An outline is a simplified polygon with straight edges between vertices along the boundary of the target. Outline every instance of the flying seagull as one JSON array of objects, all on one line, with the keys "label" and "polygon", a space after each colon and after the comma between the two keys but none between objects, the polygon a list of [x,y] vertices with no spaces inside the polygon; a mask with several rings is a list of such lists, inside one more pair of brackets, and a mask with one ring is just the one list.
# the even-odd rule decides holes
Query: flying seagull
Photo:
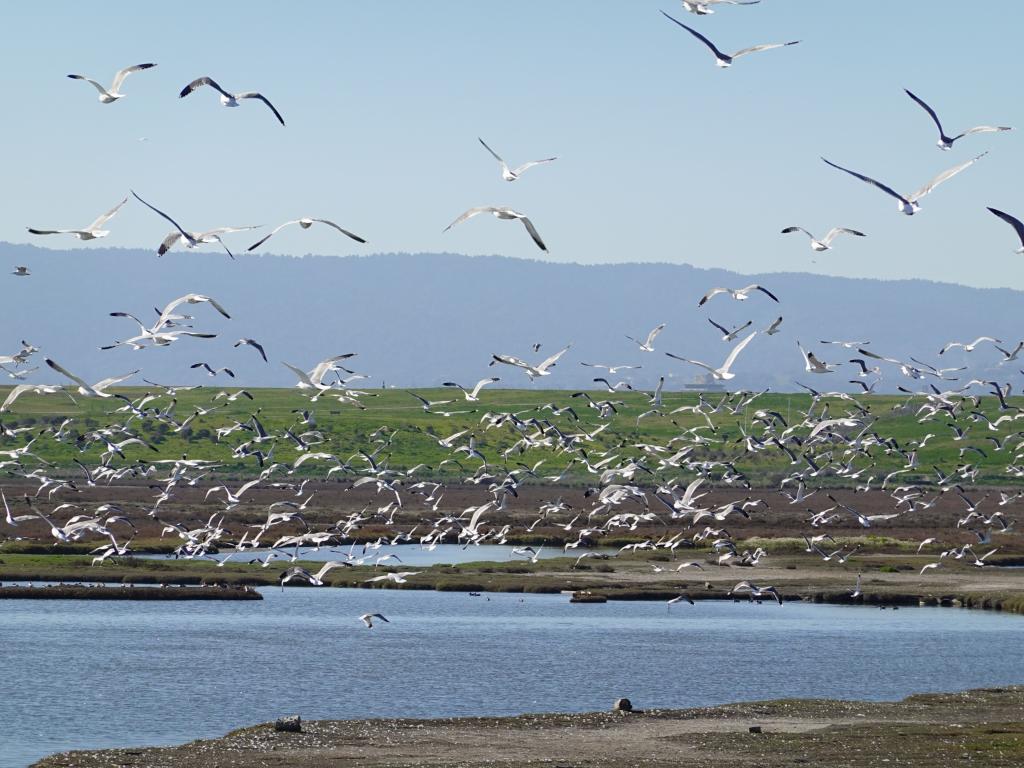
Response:
[{"label": "flying seagull", "polygon": [[31,274],[27,266],[16,266],[14,271],[10,274],[17,276],[30,276]]},{"label": "flying seagull", "polygon": [[819,240],[807,230],[798,226],[790,226],[781,230],[781,234],[787,234],[797,232],[802,232],[810,238],[812,250],[819,252],[829,250],[832,242],[837,236],[844,233],[859,237],[866,237],[864,233],[851,229],[840,227],[835,227],[829,230],[825,236]]},{"label": "flying seagull", "polygon": [[551,162],[557,159],[557,157],[553,157],[527,162],[511,170],[504,160],[480,138],[478,137],[479,141],[483,146],[501,165],[501,174],[503,179],[509,182],[515,181],[528,169],[534,166]]},{"label": "flying seagull", "polygon": [[483,206],[468,209],[442,231],[446,232],[456,225],[461,223],[481,213],[490,213],[499,219],[510,220],[517,219],[521,221],[537,246],[543,251],[547,252],[547,248],[531,221],[526,215],[507,207]]},{"label": "flying seagull", "polygon": [[955,141],[966,136],[977,133],[992,132],[999,132],[1012,130],[1012,127],[1000,126],[977,126],[969,129],[953,137],[947,136],[935,111],[925,102],[909,90],[904,89],[907,95],[926,111],[933,121],[938,129],[940,138],[937,142],[937,146],[942,150],[947,151],[951,149]]},{"label": "flying seagull", "polygon": [[782,43],[764,44],[748,47],[731,54],[727,54],[721,51],[708,39],[694,29],[679,21],[663,11],[660,11],[664,16],[689,32],[695,37],[704,43],[712,52],[716,59],[716,65],[721,68],[726,68],[732,65],[734,59],[748,54],[785,46],[795,45],[801,41],[793,41]]},{"label": "flying seagull", "polygon": [[466,400],[470,402],[478,402],[481,389],[485,386],[500,381],[499,377],[491,377],[479,380],[471,391],[466,389],[455,382],[444,382],[442,386],[458,388],[462,391]]},{"label": "flying seagull", "polygon": [[714,14],[713,5],[724,4],[738,6],[752,5],[760,2],[760,0],[681,0],[685,11],[698,15],[709,15]]},{"label": "flying seagull", "polygon": [[122,382],[137,374],[138,370],[121,376],[104,379],[92,385],[87,384],[84,380],[73,374],[49,358],[45,358],[45,363],[52,369],[63,375],[78,385],[77,392],[81,395],[87,397],[109,398],[115,395],[108,393],[106,389]]},{"label": "flying seagull", "polygon": [[379,619],[386,623],[390,623],[388,619],[383,615],[379,613],[375,613],[371,614],[364,614],[359,617],[359,620],[363,622],[368,628],[373,628],[373,619]]},{"label": "flying seagull", "polygon": [[110,232],[102,228],[120,209],[127,201],[127,197],[87,226],[81,229],[44,230],[32,228],[28,228],[28,232],[35,235],[71,234],[76,238],[84,241],[106,237]]},{"label": "flying seagull", "polygon": [[988,206],[987,210],[1012,226],[1019,239],[1021,240],[1021,246],[1016,249],[1015,253],[1020,254],[1024,254],[1024,222],[1011,215]]},{"label": "flying seagull", "polygon": [[546,376],[551,374],[550,368],[554,366],[560,358],[571,347],[571,343],[535,366],[513,356],[501,355],[496,354],[492,355],[492,361],[489,365],[500,363],[522,368],[532,381],[536,377]]},{"label": "flying seagull", "polygon": [[240,92],[236,94],[229,93],[222,88],[210,77],[205,76],[196,79],[183,88],[179,95],[180,98],[184,98],[202,86],[208,85],[220,93],[221,104],[226,107],[238,107],[240,99],[257,99],[263,102],[274,114],[283,127],[285,122],[279,112],[266,97],[257,92]]},{"label": "flying seagull", "polygon": [[280,225],[263,238],[246,249],[250,252],[263,244],[279,231],[285,227],[294,224],[298,224],[304,229],[310,228],[314,222],[326,224],[359,243],[366,243],[365,239],[341,227],[333,222],[323,219],[306,217],[296,220],[292,220]]},{"label": "flying seagull", "polygon": [[752,284],[742,288],[737,289],[718,287],[712,289],[700,299],[697,306],[703,306],[708,300],[717,295],[723,293],[728,293],[733,299],[742,301],[748,299],[751,292],[757,290],[762,292],[778,304],[779,302],[778,298],[765,288],[756,284]]},{"label": "flying seagull", "polygon": [[784,317],[780,316],[774,320],[764,332],[768,335],[774,335],[779,332],[779,328],[782,323]]},{"label": "flying seagull", "polygon": [[268,362],[267,356],[263,347],[258,341],[250,338],[243,338],[234,343],[233,347],[237,348],[240,346],[247,345],[252,347],[258,351],[265,362]]},{"label": "flying seagull", "polygon": [[120,93],[119,90],[127,76],[132,73],[155,67],[156,63],[145,63],[127,67],[116,72],[111,86],[108,90],[95,80],[80,74],[71,74],[67,75],[68,78],[85,81],[94,86],[99,93],[98,100],[102,103],[107,104],[123,98],[124,94]]},{"label": "flying seagull", "polygon": [[231,258],[235,259],[233,255],[221,239],[220,235],[232,232],[243,231],[256,228],[255,226],[241,227],[225,227],[199,233],[186,231],[172,218],[167,214],[149,203],[132,191],[132,195],[141,202],[173,225],[177,231],[169,234],[162,242],[157,251],[158,256],[162,256],[175,245],[182,242],[189,248],[193,248],[200,244],[206,243],[219,242]]},{"label": "flying seagull", "polygon": [[738,326],[732,330],[730,330],[723,326],[708,318],[708,322],[723,334],[722,340],[726,342],[730,342],[735,340],[743,330],[752,325],[752,321],[748,320],[745,324]]},{"label": "flying seagull", "polygon": [[810,352],[804,349],[799,341],[796,342],[803,357],[805,365],[805,371],[813,373],[822,374],[831,372],[839,364],[832,364],[823,362],[816,357],[813,352]]},{"label": "flying seagull", "polygon": [[632,337],[627,335],[626,338],[639,345],[641,351],[654,352],[653,343],[654,339],[659,335],[666,326],[666,323],[662,323],[650,331],[646,338],[646,340],[642,342]]},{"label": "flying seagull", "polygon": [[921,208],[918,201],[929,193],[940,184],[959,173],[987,154],[987,151],[972,159],[944,171],[913,193],[905,196],[898,193],[890,187],[869,177],[835,164],[823,157],[821,159],[828,165],[876,187],[897,200],[898,210],[908,216],[917,213]]},{"label": "flying seagull", "polygon": [[666,355],[672,358],[699,366],[709,371],[715,380],[728,380],[734,378],[735,374],[730,372],[731,367],[740,353],[751,340],[756,336],[758,332],[754,331],[738,343],[732,350],[724,362],[719,368],[715,368],[705,363],[698,361],[689,359],[666,352]]}]

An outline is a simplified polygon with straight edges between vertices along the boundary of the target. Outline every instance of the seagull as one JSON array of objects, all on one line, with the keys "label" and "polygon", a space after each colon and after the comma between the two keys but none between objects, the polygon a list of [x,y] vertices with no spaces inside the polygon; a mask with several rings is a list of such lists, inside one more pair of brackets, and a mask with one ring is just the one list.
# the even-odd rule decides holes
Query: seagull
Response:
[{"label": "seagull", "polygon": [[736,339],[743,330],[752,325],[752,321],[748,321],[744,324],[738,326],[731,331],[709,318],[708,317],[708,322],[723,333],[722,340],[726,342],[730,342]]},{"label": "seagull", "polygon": [[127,197],[114,207],[99,217],[83,229],[71,229],[43,230],[32,228],[27,228],[29,233],[36,235],[69,234],[80,240],[86,241],[106,237],[110,232],[102,228],[120,209],[127,201]]},{"label": "seagull", "polygon": [[898,193],[890,187],[869,177],[835,164],[823,157],[821,159],[828,165],[876,187],[897,200],[899,211],[909,216],[919,212],[921,208],[918,201],[939,185],[962,171],[987,154],[986,152],[944,171],[913,193],[905,196]]},{"label": "seagull", "polygon": [[485,386],[500,381],[499,377],[492,377],[479,380],[470,392],[460,385],[454,382],[444,382],[442,386],[458,388],[463,392],[466,401],[473,402],[478,402],[481,389]]},{"label": "seagull", "polygon": [[703,306],[708,300],[717,295],[723,293],[728,293],[733,299],[741,301],[748,299],[751,292],[757,290],[762,292],[777,303],[779,303],[777,297],[765,288],[757,284],[752,284],[745,287],[737,289],[719,287],[713,288],[699,300],[698,306]]},{"label": "seagull", "polygon": [[714,14],[713,5],[724,4],[740,6],[757,4],[761,0],[681,0],[685,10],[696,15],[709,15]]},{"label": "seagull", "polygon": [[702,367],[709,371],[715,380],[728,380],[734,378],[735,374],[730,372],[730,369],[739,354],[752,339],[759,333],[755,331],[749,335],[738,343],[732,350],[722,365],[717,369],[700,361],[692,360],[666,352],[667,356]]},{"label": "seagull", "polygon": [[553,157],[527,162],[511,170],[504,160],[480,138],[478,137],[479,141],[483,146],[501,165],[501,174],[503,179],[509,182],[515,181],[528,169],[534,166],[551,162],[557,159],[557,157]]},{"label": "seagull", "polygon": [[372,629],[373,625],[373,619],[376,618],[388,623],[390,623],[388,619],[383,615],[379,613],[374,613],[372,614],[364,614],[359,617],[359,620],[363,622],[367,627]]},{"label": "seagull", "polygon": [[17,276],[30,276],[31,274],[27,266],[16,266],[14,271],[10,274]]},{"label": "seagull", "polygon": [[390,572],[383,575],[364,580],[365,583],[384,581],[389,581],[394,583],[403,584],[407,582],[408,577],[419,575],[422,572]]},{"label": "seagull", "polygon": [[99,93],[98,100],[105,104],[112,103],[120,99],[124,96],[119,90],[124,81],[129,74],[151,68],[157,65],[154,63],[144,63],[125,68],[116,72],[111,86],[109,90],[104,88],[100,83],[88,77],[78,74],[70,74],[66,76],[71,79],[82,80],[89,83],[96,88]]},{"label": "seagull", "polygon": [[773,335],[779,332],[779,328],[783,320],[783,316],[779,316],[776,320],[774,320],[764,332],[768,335]]},{"label": "seagull", "polygon": [[183,88],[179,94],[179,98],[184,98],[194,91],[203,86],[208,85],[220,93],[221,104],[226,107],[238,107],[240,99],[257,99],[263,102],[274,114],[283,127],[286,123],[276,108],[261,94],[257,92],[240,92],[236,94],[231,94],[219,86],[212,78],[205,76],[196,79]]},{"label": "seagull", "polygon": [[311,227],[313,223],[319,223],[326,224],[359,243],[366,243],[365,239],[343,228],[337,224],[328,220],[316,218],[305,217],[300,219],[288,221],[277,227],[264,237],[249,247],[247,250],[252,251],[262,245],[274,235],[283,228],[293,224],[299,224],[303,229],[307,229]]},{"label": "seagull", "polygon": [[554,366],[560,358],[572,345],[570,344],[561,350],[535,366],[517,358],[512,356],[493,354],[491,364],[500,363],[522,368],[530,378],[532,380],[537,377],[546,376],[551,374],[550,368]]},{"label": "seagull", "polygon": [[780,606],[784,603],[778,591],[774,586],[760,587],[748,581],[741,581],[732,588],[727,594],[731,596],[735,593],[741,591],[749,591],[751,599],[761,598],[768,595],[774,598]]},{"label": "seagull", "polygon": [[978,345],[984,342],[988,342],[994,345],[1004,343],[999,339],[986,336],[981,336],[968,343],[954,342],[947,343],[937,354],[942,355],[949,350],[953,348],[961,348],[966,352],[973,352]]},{"label": "seagull", "polygon": [[861,574],[858,574],[855,587],[850,593],[850,598],[855,599],[862,596],[861,586],[862,576]]},{"label": "seagull", "polygon": [[49,358],[45,358],[45,363],[52,369],[63,375],[78,385],[77,392],[84,397],[110,398],[116,396],[111,393],[106,392],[106,389],[122,382],[139,372],[137,370],[121,376],[104,379],[92,385],[87,384],[84,380],[73,374]]},{"label": "seagull", "polygon": [[[653,344],[654,339],[659,335],[666,326],[666,323],[661,323],[648,333],[645,341],[642,342],[628,335],[625,337],[638,345],[642,351],[652,352],[654,351]],[[610,373],[614,373],[610,368]]]},{"label": "seagull", "polygon": [[927,112],[935,124],[939,131],[939,138],[937,145],[940,149],[947,151],[951,149],[955,141],[966,136],[977,133],[990,132],[999,132],[1012,130],[1012,127],[998,126],[977,126],[969,129],[953,137],[949,137],[945,133],[937,115],[931,107],[916,95],[908,90],[904,89],[906,94]]},{"label": "seagull", "polygon": [[832,242],[837,236],[844,233],[860,237],[866,237],[864,233],[855,230],[842,227],[835,227],[829,230],[825,236],[820,240],[816,238],[804,228],[797,226],[790,226],[781,230],[781,234],[787,234],[795,232],[802,232],[810,238],[812,250],[819,252],[829,250]]},{"label": "seagull", "polygon": [[793,45],[801,41],[792,41],[783,43],[763,44],[745,48],[731,54],[727,54],[721,51],[708,39],[694,29],[679,21],[663,11],[660,11],[664,16],[691,33],[695,37],[704,43],[712,52],[716,59],[716,65],[721,68],[729,68],[735,59],[748,54],[771,49]]},{"label": "seagull", "polygon": [[809,352],[804,349],[799,341],[797,341],[798,347],[804,359],[805,365],[805,371],[813,373],[822,374],[828,373],[838,367],[838,364],[831,364],[822,362],[815,356],[813,352]]},{"label": "seagull", "polygon": [[193,248],[202,243],[220,242],[229,256],[233,259],[233,255],[220,238],[220,234],[237,231],[242,231],[255,228],[256,227],[222,228],[200,233],[187,232],[170,216],[146,201],[132,191],[132,195],[142,203],[172,224],[177,229],[177,235],[173,232],[164,239],[158,249],[158,256],[161,256],[177,243],[184,242],[188,248]]},{"label": "seagull", "polygon": [[242,338],[233,344],[234,349],[244,345],[250,346],[257,350],[260,354],[264,362],[268,362],[267,356],[263,347],[260,343],[253,339],[249,338]]},{"label": "seagull", "polygon": [[230,369],[225,367],[217,369],[212,368],[207,362],[197,362],[189,366],[191,369],[202,368],[206,370],[209,376],[213,377],[222,372],[226,374],[231,378],[235,378],[234,372]]},{"label": "seagull", "polygon": [[581,362],[581,366],[591,367],[608,370],[610,376],[621,370],[639,369],[643,366],[623,365],[590,364],[592,363]]},{"label": "seagull", "polygon": [[1021,246],[1016,249],[1015,253],[1020,254],[1024,254],[1024,222],[1011,215],[988,206],[987,210],[1012,226],[1019,239],[1021,240]]},{"label": "seagull", "polygon": [[525,215],[507,207],[481,206],[468,209],[442,231],[446,232],[456,225],[481,213],[492,213],[497,219],[512,220],[517,219],[521,221],[537,246],[543,251],[547,252],[547,248],[533,224]]},{"label": "seagull", "polygon": [[315,400],[325,391],[332,389],[332,385],[323,384],[322,381],[324,376],[331,371],[337,369],[336,362],[353,357],[355,353],[347,353],[328,358],[320,362],[308,373],[286,362],[281,363],[298,377],[299,381],[295,386],[300,389],[309,389],[318,390],[313,399]]},{"label": "seagull", "polygon": [[667,605],[670,606],[684,601],[691,605],[691,606],[696,604],[688,594],[684,593],[678,596],[667,601]]}]

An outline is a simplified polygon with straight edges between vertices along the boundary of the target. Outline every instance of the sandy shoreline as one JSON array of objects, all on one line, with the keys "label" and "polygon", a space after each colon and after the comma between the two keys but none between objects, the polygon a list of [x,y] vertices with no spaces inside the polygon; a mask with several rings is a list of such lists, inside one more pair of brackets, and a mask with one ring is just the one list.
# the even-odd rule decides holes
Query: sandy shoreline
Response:
[{"label": "sandy shoreline", "polygon": [[[918,694],[897,702],[790,700],[743,703],[683,710],[527,715],[515,717],[420,720],[395,719],[306,722],[300,734],[275,732],[271,723],[240,729],[218,739],[194,742],[177,747],[121,749],[57,754],[36,763],[37,768],[98,768],[105,765],[126,768],[171,768],[285,766],[297,768],[350,765],[378,768],[413,768],[418,766],[505,767],[536,765],[624,768],[631,766],[759,766],[826,765],[837,768],[897,765],[1021,766],[1024,762],[1024,686],[939,694]],[[750,733],[751,726],[760,727],[762,733]]]}]

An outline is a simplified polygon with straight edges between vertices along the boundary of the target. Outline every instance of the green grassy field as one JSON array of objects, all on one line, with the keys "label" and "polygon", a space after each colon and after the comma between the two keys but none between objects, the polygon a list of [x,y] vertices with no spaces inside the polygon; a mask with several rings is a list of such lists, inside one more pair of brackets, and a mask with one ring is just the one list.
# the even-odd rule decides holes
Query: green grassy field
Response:
[{"label": "green grassy field", "polygon": [[[522,419],[548,419],[565,433],[589,433],[607,422],[608,426],[586,448],[591,455],[610,448],[624,459],[644,456],[639,444],[664,445],[687,429],[708,425],[705,416],[688,412],[668,415],[675,408],[698,404],[698,393],[665,393],[660,415],[637,417],[651,409],[643,393],[590,393],[596,400],[611,399],[619,411],[608,421],[569,391],[483,389],[479,403],[467,403],[457,389],[415,390],[429,400],[451,400],[435,409],[456,411],[450,416],[424,412],[420,403],[405,390],[370,390],[361,398],[365,411],[327,395],[314,404],[296,389],[253,389],[254,400],[212,401],[218,388],[178,391],[173,416],[179,422],[191,415],[195,406],[221,405],[215,412],[195,418],[188,433],[175,434],[173,425],[152,417],[141,418],[117,411],[124,401],[77,398],[77,405],[63,395],[23,395],[1,419],[6,428],[56,426],[70,417],[70,439],[60,442],[45,434],[31,447],[34,454],[65,472],[74,470],[74,458],[90,466],[99,462],[103,443],[94,443],[82,453],[72,438],[112,424],[123,424],[158,449],[159,454],[137,445],[126,448],[127,461],[187,457],[220,462],[219,472],[239,476],[252,473],[256,460],[234,458],[231,449],[250,438],[250,432],[237,432],[217,442],[216,429],[257,413],[268,433],[282,434],[287,426],[297,433],[310,428],[297,426],[296,410],[312,410],[325,442],[310,449],[331,453],[359,468],[368,464],[357,452],[380,450],[376,460],[396,470],[427,464],[418,477],[461,477],[473,473],[480,461],[462,458],[464,467],[438,465],[452,453],[436,441],[464,429],[470,431],[454,444],[463,446],[471,433],[490,464],[506,464],[501,454],[520,438],[509,425],[485,430],[480,418],[489,413],[514,412]],[[918,454],[919,470],[900,476],[901,481],[935,479],[930,467],[937,465],[948,471],[966,461],[980,466],[979,482],[1011,486],[1022,481],[1006,469],[1013,461],[1013,450],[994,451],[988,436],[1003,437],[1015,430],[1016,421],[1002,425],[997,433],[961,417],[960,426],[971,424],[966,440],[955,442],[945,416],[920,424],[915,413],[925,399],[872,394],[856,398],[876,420],[870,430],[903,446],[930,433],[935,435]],[[792,469],[789,458],[775,447],[755,453],[746,452],[742,433],[764,435],[764,427],[754,420],[756,410],[777,411],[790,426],[799,423],[812,398],[806,394],[765,394],[736,415],[726,410],[711,416],[717,431],[701,430],[708,443],[696,447],[689,457],[698,460],[732,461],[755,484],[774,484]],[[904,457],[874,446],[870,457],[856,457],[855,467],[870,467],[858,481],[874,475],[879,479],[904,464]],[[538,473],[553,476],[566,466],[572,454],[533,450],[509,456],[507,465],[545,460]],[[300,454],[293,442],[276,438],[273,460],[290,465]],[[853,408],[847,400],[827,398],[829,418],[843,417]],[[329,464],[309,461],[298,470],[298,475],[323,475]],[[994,419],[999,415],[997,398],[986,395],[979,410]],[[0,450],[9,450],[23,444],[32,432],[0,440]],[[579,421],[542,408],[548,404],[575,409]],[[565,478],[569,482],[593,478],[578,465]],[[133,388],[116,391],[134,400],[155,389]],[[983,449],[988,457],[971,452],[962,460],[958,451],[967,445]],[[172,399],[165,394],[146,407],[164,409]],[[705,398],[716,405],[724,395],[714,392]],[[810,429],[803,426],[794,433],[805,436]],[[825,474],[824,483],[842,482]],[[656,465],[656,458],[646,458],[644,463]],[[843,458],[841,445],[833,458]],[[115,467],[126,462],[115,458]],[[0,388],[1,399],[9,389]],[[820,417],[822,403],[814,411]]]}]

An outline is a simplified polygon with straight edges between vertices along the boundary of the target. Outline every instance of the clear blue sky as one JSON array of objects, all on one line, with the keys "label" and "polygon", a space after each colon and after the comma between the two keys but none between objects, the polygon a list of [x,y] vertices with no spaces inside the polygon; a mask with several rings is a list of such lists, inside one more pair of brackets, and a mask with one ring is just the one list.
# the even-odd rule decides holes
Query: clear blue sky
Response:
[{"label": "clear blue sky", "polygon": [[[0,51],[7,109],[3,127],[4,210],[0,239],[56,247],[92,248],[69,238],[31,238],[24,227],[82,227],[133,188],[191,228],[278,223],[307,214],[332,219],[370,240],[360,247],[328,230],[284,230],[267,245],[273,252],[294,254],[429,250],[542,257],[519,225],[481,217],[442,235],[442,229],[470,205],[508,204],[530,215],[549,246],[551,260],[580,262],[665,261],[752,271],[802,270],[865,277],[919,277],[984,286],[1021,286],[1024,270],[1011,229],[985,211],[986,204],[1024,216],[1017,177],[1024,159],[1024,106],[1016,85],[1024,4],[1016,1],[890,0],[872,3],[831,0],[771,0],[701,18],[684,13],[676,0],[340,1],[314,3],[22,3],[4,7],[5,44]],[[922,214],[903,218],[886,196],[823,165],[820,154],[911,192],[939,171],[985,150],[989,156],[924,200]],[[169,227],[134,203],[123,210],[100,245],[155,248]],[[661,8],[700,29],[726,51],[757,43],[800,39],[799,46],[752,55],[721,72],[704,46],[657,13]],[[983,122],[1017,126],[1016,132],[968,137],[949,153],[937,150],[933,125],[901,91],[905,85],[933,104],[951,133]],[[259,102],[224,110],[208,88],[181,100],[176,92],[199,75],[211,75],[229,90],[260,90],[274,102],[289,124],[283,129]],[[101,106],[91,86],[64,78],[75,71],[108,83],[117,68],[146,60],[160,66],[128,77],[122,102]],[[838,224],[868,232],[867,239],[840,240],[835,250],[814,258],[805,238],[778,234],[788,224],[821,233]],[[556,154],[561,159],[508,185],[476,140],[479,135],[513,163]],[[229,241],[240,250],[257,239],[243,233]]]}]

